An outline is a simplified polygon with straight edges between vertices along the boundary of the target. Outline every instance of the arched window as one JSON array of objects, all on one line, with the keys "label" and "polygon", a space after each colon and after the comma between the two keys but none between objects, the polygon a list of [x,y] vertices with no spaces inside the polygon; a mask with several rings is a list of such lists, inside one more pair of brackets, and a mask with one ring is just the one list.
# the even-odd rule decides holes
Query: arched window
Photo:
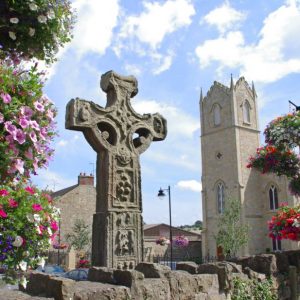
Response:
[{"label": "arched window", "polygon": [[219,105],[217,104],[215,104],[213,108],[213,115],[214,121],[214,125],[217,126],[221,124],[221,109]]},{"label": "arched window", "polygon": [[272,184],[269,190],[269,196],[270,210],[274,210],[278,209],[278,193],[277,188],[273,185]]},{"label": "arched window", "polygon": [[217,203],[218,213],[221,214],[224,212],[225,204],[225,194],[224,187],[223,183],[218,183],[217,188]]},{"label": "arched window", "polygon": [[243,119],[245,123],[250,123],[250,110],[251,108],[249,103],[246,99],[243,104]]}]

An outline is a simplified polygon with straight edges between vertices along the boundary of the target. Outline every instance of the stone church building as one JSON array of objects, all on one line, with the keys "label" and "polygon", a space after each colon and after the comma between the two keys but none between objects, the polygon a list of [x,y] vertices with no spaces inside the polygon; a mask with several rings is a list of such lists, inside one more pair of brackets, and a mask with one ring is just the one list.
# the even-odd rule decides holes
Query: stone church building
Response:
[{"label": "stone church building", "polygon": [[[258,110],[258,101],[254,85],[251,88],[242,76],[235,84],[231,78],[230,88],[215,81],[204,98],[201,91],[200,102],[201,132],[202,174],[203,229],[202,234],[203,255],[222,255],[222,249],[216,245],[214,237],[217,232],[217,226],[218,220],[224,209],[228,197],[239,199],[242,205],[241,222],[250,226],[248,244],[242,248],[239,254],[244,255],[263,253],[269,250],[274,251],[279,250],[298,249],[298,243],[286,240],[274,241],[268,237],[268,227],[267,222],[275,212],[281,202],[287,202],[293,206],[300,200],[290,195],[288,189],[288,179],[284,176],[279,177],[272,174],[261,174],[256,170],[246,168],[248,158],[256,153],[256,149],[260,146],[260,138]],[[280,114],[285,112],[277,112]]]}]

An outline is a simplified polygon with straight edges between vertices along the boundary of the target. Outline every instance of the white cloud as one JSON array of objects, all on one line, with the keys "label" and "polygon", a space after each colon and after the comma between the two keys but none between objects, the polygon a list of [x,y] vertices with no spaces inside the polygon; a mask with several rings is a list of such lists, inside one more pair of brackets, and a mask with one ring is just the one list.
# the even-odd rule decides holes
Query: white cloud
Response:
[{"label": "white cloud", "polygon": [[214,61],[220,64],[217,70],[219,73],[224,67],[233,68],[239,68],[241,74],[247,78],[259,82],[273,82],[291,73],[300,73],[300,42],[295,38],[300,27],[300,11],[299,2],[289,1],[288,4],[282,6],[273,12],[264,20],[264,24],[259,35],[261,40],[256,44],[246,44],[244,38],[243,33],[239,31],[233,31],[229,32],[225,35],[213,40],[208,40],[196,48],[196,55],[198,56],[201,68],[205,68]]},{"label": "white cloud", "polygon": [[237,25],[241,22],[246,18],[246,14],[243,12],[238,11],[231,7],[228,1],[225,1],[225,3],[213,10],[208,13],[203,19],[202,23],[203,21],[210,25],[216,26],[221,33],[223,33],[227,30],[231,28],[235,25]]},{"label": "white cloud", "polygon": [[165,55],[167,56],[160,55],[156,55],[159,62],[159,63],[158,67],[154,68],[153,73],[155,75],[157,75],[167,70],[171,67],[173,58],[173,55]]},{"label": "white cloud", "polygon": [[199,129],[200,125],[199,120],[190,115],[187,114],[181,111],[177,107],[165,104],[166,103],[160,103],[153,100],[136,100],[138,101],[133,100],[132,103],[133,108],[140,114],[147,113],[154,113],[158,112],[162,114],[167,120],[168,124],[168,135],[178,136],[178,135],[187,137],[192,138],[195,131]]},{"label": "white cloud", "polygon": [[100,55],[105,53],[106,49],[110,46],[113,35],[113,29],[116,27],[120,10],[118,0],[103,1],[95,0],[91,0],[87,1],[83,0],[76,0],[73,5],[77,10],[77,22],[75,25],[74,34],[74,38],[71,44],[71,46],[75,48],[77,54],[81,55],[87,52],[94,52]]},{"label": "white cloud", "polygon": [[127,62],[124,66],[124,68],[128,75],[129,74],[136,76],[139,76],[140,75],[142,71],[140,67],[136,65],[132,64],[127,64]]},{"label": "white cloud", "polygon": [[183,181],[179,181],[176,185],[179,189],[190,190],[194,192],[201,192],[202,190],[202,184],[199,182],[195,180],[181,180]]},{"label": "white cloud", "polygon": [[150,45],[153,50],[159,47],[166,35],[171,33],[182,27],[189,25],[191,22],[191,17],[195,14],[195,10],[190,0],[168,0],[162,4],[158,2],[143,2],[145,10],[138,16],[129,16],[125,21],[120,33],[120,37],[125,39],[133,36],[137,37],[139,41]]},{"label": "white cloud", "polygon": [[46,189],[50,190],[55,191],[71,186],[76,184],[77,182],[72,179],[66,178],[61,175],[61,173],[57,173],[52,171],[48,170],[40,170],[37,177],[33,177],[34,181],[41,189]]}]

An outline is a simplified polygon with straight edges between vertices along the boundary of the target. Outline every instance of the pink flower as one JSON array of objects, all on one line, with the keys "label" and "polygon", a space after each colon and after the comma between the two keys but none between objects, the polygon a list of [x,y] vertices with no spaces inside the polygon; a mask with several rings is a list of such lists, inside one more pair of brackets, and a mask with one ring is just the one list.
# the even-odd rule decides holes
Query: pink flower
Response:
[{"label": "pink flower", "polygon": [[7,217],[7,213],[2,209],[0,209],[0,217],[2,218],[6,218]]},{"label": "pink flower", "polygon": [[35,191],[32,187],[28,186],[25,188],[25,192],[26,190],[29,194],[33,195],[35,192]]},{"label": "pink flower", "polygon": [[41,102],[36,101],[34,104],[34,105],[36,109],[37,110],[41,112],[45,112],[43,111],[45,110],[43,104],[39,103]]},{"label": "pink flower", "polygon": [[22,174],[24,173],[24,161],[20,160],[22,159],[17,159],[16,158],[15,163],[14,165],[17,170]]},{"label": "pink flower", "polygon": [[25,155],[24,153],[25,157],[31,160],[33,159],[33,152],[31,147],[29,148],[28,149],[25,153]]},{"label": "pink flower", "polygon": [[33,114],[33,111],[30,107],[24,106],[20,108],[22,109],[20,110],[22,115],[27,119],[29,120]]},{"label": "pink flower", "polygon": [[11,102],[11,96],[9,94],[5,93],[1,93],[0,96],[2,98],[3,102],[7,104]]},{"label": "pink flower", "polygon": [[9,195],[9,193],[6,189],[2,189],[1,191],[0,189],[0,196],[5,196]]},{"label": "pink flower", "polygon": [[59,229],[58,225],[56,221],[51,221],[50,225],[52,230],[55,231],[57,231]]},{"label": "pink flower", "polygon": [[29,121],[24,117],[23,117],[19,119],[19,124],[23,129],[28,127],[29,125]]},{"label": "pink flower", "polygon": [[34,141],[34,143],[37,142],[37,138],[35,132],[33,131],[32,130],[29,134],[29,136],[33,143]]},{"label": "pink flower", "polygon": [[41,211],[43,209],[41,205],[39,204],[33,204],[32,207],[33,210],[37,212]]},{"label": "pink flower", "polygon": [[4,122],[4,117],[2,113],[0,113],[0,124]]},{"label": "pink flower", "polygon": [[52,111],[49,109],[48,109],[46,114],[49,120],[52,121],[53,121],[54,117],[53,111]]},{"label": "pink flower", "polygon": [[15,138],[14,138],[19,144],[23,144],[26,140],[26,134],[22,131],[24,130],[18,129],[17,130],[15,136]]},{"label": "pink flower", "polygon": [[40,130],[40,127],[38,123],[34,120],[32,121],[30,121],[30,126],[33,128],[38,131]]},{"label": "pink flower", "polygon": [[9,207],[13,208],[18,207],[18,202],[16,201],[12,198],[11,197],[8,201],[9,203]]},{"label": "pink flower", "polygon": [[15,127],[17,126],[13,125],[11,121],[7,121],[3,124],[5,124],[4,126],[7,132],[8,132],[14,136],[16,133],[17,128]]}]

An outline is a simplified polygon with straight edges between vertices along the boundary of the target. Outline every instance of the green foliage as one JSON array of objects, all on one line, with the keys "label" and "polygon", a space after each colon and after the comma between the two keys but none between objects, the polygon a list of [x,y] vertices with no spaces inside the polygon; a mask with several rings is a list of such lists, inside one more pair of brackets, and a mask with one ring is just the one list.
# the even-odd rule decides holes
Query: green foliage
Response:
[{"label": "green foliage", "polygon": [[19,54],[24,58],[30,58],[34,57],[41,60],[44,60],[49,63],[54,61],[54,56],[58,50],[58,47],[63,45],[71,39],[71,32],[74,22],[74,18],[70,1],[66,0],[1,0],[0,7],[0,41],[5,55],[11,55],[15,53]]},{"label": "green foliage", "polygon": [[241,224],[240,215],[241,217],[241,206],[240,202],[236,199],[232,198],[228,198],[225,202],[225,206],[224,213],[220,217],[218,223],[218,232],[215,238],[217,245],[222,247],[225,255],[230,254],[231,256],[235,256],[240,248],[247,243],[248,239],[248,234],[249,226]]},{"label": "green foliage", "polygon": [[191,230],[189,229],[193,230],[193,229],[197,230],[201,230],[202,228],[202,221],[198,220],[192,225],[182,225],[178,227],[178,228],[186,230]]},{"label": "green foliage", "polygon": [[260,282],[256,280],[242,280],[241,278],[235,277],[233,280],[234,289],[233,290],[231,297],[232,300],[258,300],[256,299],[265,300],[277,300],[278,298],[274,293],[272,289],[272,281],[270,280]]},{"label": "green foliage", "polygon": [[72,227],[73,233],[69,234],[67,234],[66,238],[69,243],[73,246],[75,250],[80,251],[84,250],[90,245],[91,241],[89,226],[81,219],[76,219],[74,222],[74,226]]}]

